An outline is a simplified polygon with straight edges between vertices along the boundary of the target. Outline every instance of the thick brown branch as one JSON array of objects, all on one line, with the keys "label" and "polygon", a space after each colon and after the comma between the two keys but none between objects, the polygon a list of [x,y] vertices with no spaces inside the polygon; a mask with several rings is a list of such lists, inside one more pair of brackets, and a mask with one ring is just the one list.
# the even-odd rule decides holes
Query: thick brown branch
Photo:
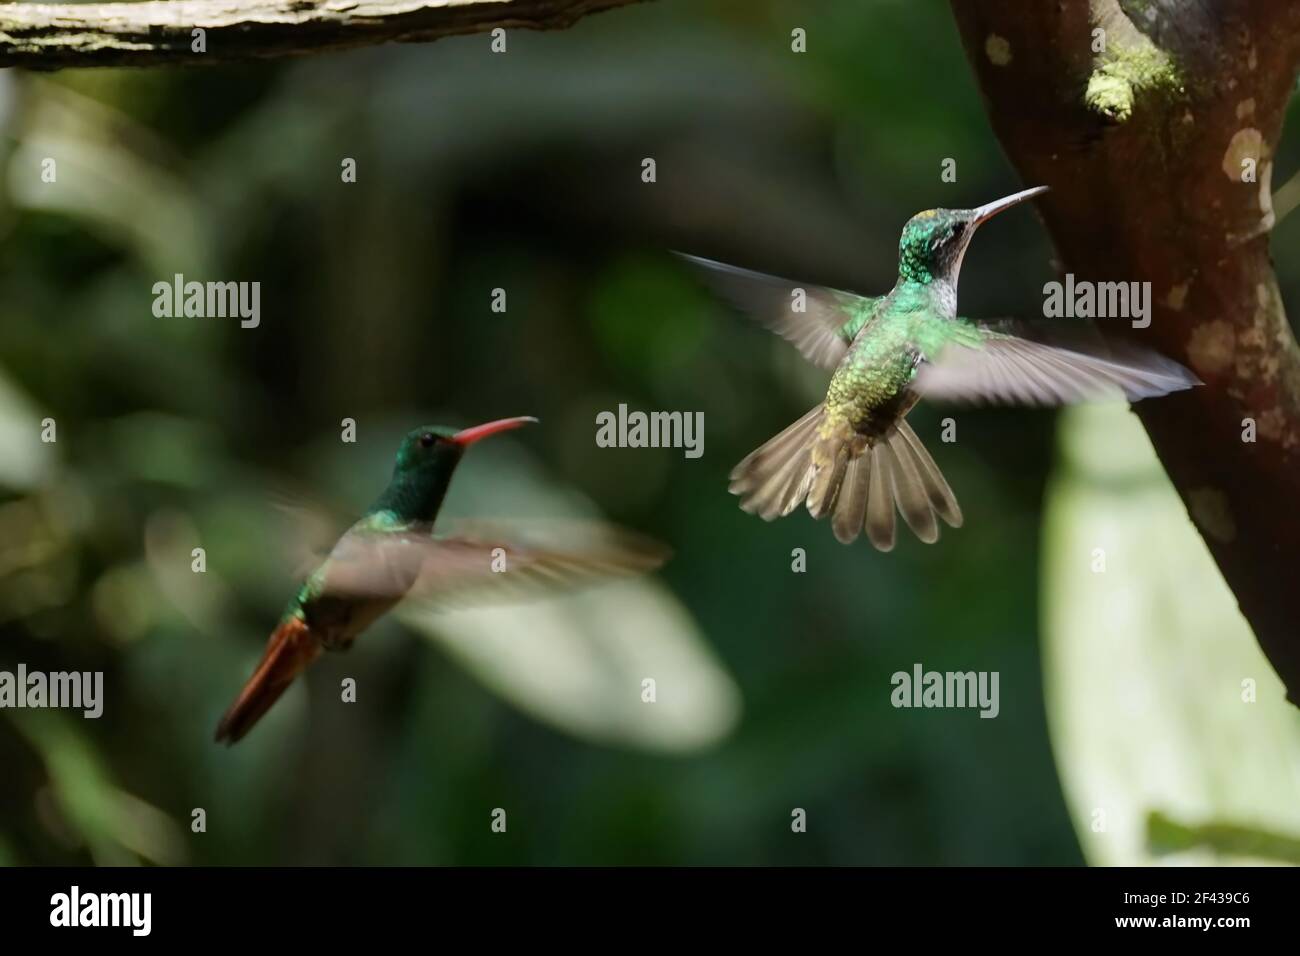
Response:
[{"label": "thick brown branch", "polygon": [[1300,702],[1300,595],[1295,588],[1300,561],[1300,353],[1284,312],[1269,256],[1272,162],[1295,77],[1300,15],[1291,0],[1202,0],[1178,4],[1149,0],[1062,0],[1050,3],[1010,4],[1002,0],[952,0],[953,9],[997,133],[1026,182],[1053,186],[1042,207],[1064,269],[1080,280],[1150,282],[1153,308],[1151,328],[1127,332],[1192,367],[1206,386],[1136,406],[1163,463],[1293,702]]},{"label": "thick brown branch", "polygon": [[[567,27],[588,14],[632,3],[636,0],[316,0],[151,0],[139,3],[77,4],[0,4],[0,65],[47,69],[70,67],[199,64],[303,54],[390,42],[429,41],[440,37],[505,28],[551,29]],[[195,30],[202,30],[201,45],[196,39]]]}]

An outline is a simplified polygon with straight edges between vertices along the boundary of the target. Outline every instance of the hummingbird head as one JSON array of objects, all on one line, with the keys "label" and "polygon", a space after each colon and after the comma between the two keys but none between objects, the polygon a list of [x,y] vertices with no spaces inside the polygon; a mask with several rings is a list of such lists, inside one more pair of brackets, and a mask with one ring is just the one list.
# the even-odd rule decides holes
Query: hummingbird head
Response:
[{"label": "hummingbird head", "polygon": [[457,464],[468,446],[488,436],[536,422],[536,418],[525,416],[497,420],[462,430],[432,425],[416,428],[405,435],[397,454],[395,464],[395,476],[420,472],[430,469],[451,469]]},{"label": "hummingbird head", "polygon": [[999,213],[1046,191],[1049,187],[1041,186],[1025,190],[973,209],[934,209],[921,212],[911,218],[904,227],[900,241],[899,278],[928,284],[936,280],[945,281],[955,287],[964,255],[977,227]]},{"label": "hummingbird head", "polygon": [[375,507],[392,509],[404,518],[430,521],[435,516],[447,489],[451,476],[465,451],[470,445],[488,436],[536,422],[536,418],[524,416],[497,420],[462,430],[432,425],[416,428],[405,435],[396,455],[393,477],[388,488]]}]

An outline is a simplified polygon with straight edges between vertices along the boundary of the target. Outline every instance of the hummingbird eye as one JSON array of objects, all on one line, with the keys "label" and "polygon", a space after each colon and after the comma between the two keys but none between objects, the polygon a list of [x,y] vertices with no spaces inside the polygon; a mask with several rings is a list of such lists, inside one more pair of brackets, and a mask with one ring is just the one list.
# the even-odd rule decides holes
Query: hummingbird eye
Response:
[{"label": "hummingbird eye", "polygon": [[427,432],[420,436],[419,443],[424,448],[429,448],[433,446],[436,439],[433,433]]},{"label": "hummingbird eye", "polygon": [[936,250],[947,245],[957,238],[962,233],[962,224],[955,223],[941,230],[937,230],[932,237],[932,247]]}]

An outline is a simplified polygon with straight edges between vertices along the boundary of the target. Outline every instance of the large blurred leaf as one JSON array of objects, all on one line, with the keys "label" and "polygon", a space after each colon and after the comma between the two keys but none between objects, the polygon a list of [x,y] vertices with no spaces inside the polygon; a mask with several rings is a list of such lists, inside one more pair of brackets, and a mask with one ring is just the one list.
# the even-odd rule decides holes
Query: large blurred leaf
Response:
[{"label": "large blurred leaf", "polygon": [[[622,581],[585,593],[528,605],[457,611],[438,615],[403,612],[404,621],[439,641],[486,685],[533,716],[582,738],[655,750],[686,751],[713,744],[734,725],[740,698],[730,678],[702,645],[696,623],[670,592],[656,583]],[[642,702],[642,680],[655,680],[655,702]]]},{"label": "large blurred leaf", "polygon": [[[708,648],[697,624],[685,607],[652,576],[600,585],[577,594],[491,608],[437,612],[412,604],[398,612],[404,622],[439,642],[486,685],[538,719],[582,738],[654,750],[687,751],[713,744],[730,731],[739,716],[740,698],[735,684]],[[475,449],[474,459],[461,468],[474,468],[474,478],[454,485],[455,501],[469,513],[497,517],[505,509],[518,518],[592,518],[592,508],[573,491],[552,488],[534,463],[504,441],[494,449]],[[643,680],[654,680],[655,701],[643,702]]]},{"label": "large blurred leaf", "polygon": [[[1300,832],[1300,714],[1284,700],[1284,689],[1265,660],[1184,507],[1164,473],[1136,417],[1120,405],[1075,408],[1061,418],[1062,459],[1048,491],[1043,574],[1047,699],[1053,744],[1066,795],[1087,858],[1095,864],[1199,863],[1260,857],[1285,858],[1287,836]],[[1272,853],[1257,840],[1209,838],[1249,831],[1278,834],[1279,853]],[[1253,681],[1255,702],[1244,701],[1249,681]]]},{"label": "large blurred leaf", "polygon": [[[203,271],[209,254],[198,226],[191,189],[172,171],[169,151],[145,129],[106,105],[47,80],[29,78],[22,88],[25,94],[23,118],[16,131],[18,141],[9,162],[7,190],[15,206],[67,215],[82,220],[110,242],[129,244],[160,279],[180,270]],[[42,175],[45,161],[54,160],[55,182],[46,182]]]}]

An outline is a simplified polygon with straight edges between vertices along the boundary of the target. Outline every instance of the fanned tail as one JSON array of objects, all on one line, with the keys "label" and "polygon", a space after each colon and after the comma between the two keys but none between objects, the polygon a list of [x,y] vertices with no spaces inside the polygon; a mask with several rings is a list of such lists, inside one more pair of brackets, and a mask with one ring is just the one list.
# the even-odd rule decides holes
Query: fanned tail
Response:
[{"label": "fanned tail", "polygon": [[895,543],[896,509],[920,540],[931,544],[939,538],[939,518],[952,527],[961,527],[963,517],[956,498],[939,469],[909,425],[901,419],[886,437],[874,441],[855,432],[847,423],[826,422],[823,405],[818,406],[747,457],[732,472],[730,490],[741,497],[741,508],[768,520],[789,514],[804,501],[815,519],[831,515],[832,530],[839,541],[849,545],[866,529],[868,538],[878,550],[890,551]]},{"label": "fanned tail", "polygon": [[270,637],[262,660],[218,725],[215,737],[216,741],[232,744],[244,737],[302,671],[322,653],[322,644],[301,617],[291,616],[282,621]]},{"label": "fanned tail", "polygon": [[806,480],[811,481],[811,447],[824,414],[824,408],[820,403],[790,426],[746,457],[731,472],[730,492],[740,496],[741,509],[769,521],[792,512],[807,495],[809,489]]},{"label": "fanned tail", "polygon": [[873,444],[853,463],[835,503],[832,524],[837,540],[850,544],[864,528],[871,543],[882,551],[892,550],[895,540],[895,510],[902,514],[904,520],[922,542],[932,543],[938,540],[940,531],[939,518],[955,529],[963,524],[963,516],[954,494],[934,461],[906,421],[899,421],[895,429],[882,440]]}]

